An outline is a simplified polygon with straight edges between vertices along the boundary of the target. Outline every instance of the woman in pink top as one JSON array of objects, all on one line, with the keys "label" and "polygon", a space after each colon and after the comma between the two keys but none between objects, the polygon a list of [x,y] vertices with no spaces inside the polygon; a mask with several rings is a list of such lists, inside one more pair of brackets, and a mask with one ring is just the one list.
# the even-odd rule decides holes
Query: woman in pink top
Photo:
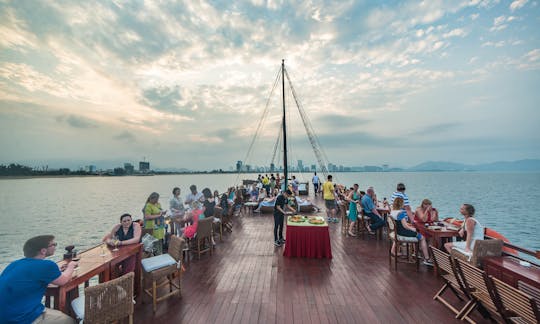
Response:
[{"label": "woman in pink top", "polygon": [[192,205],[192,211],[190,212],[192,217],[193,223],[185,228],[184,231],[183,237],[186,238],[190,238],[190,239],[194,237],[198,227],[198,223],[200,215],[204,213],[204,209],[200,208],[200,203],[196,202],[195,201]]}]

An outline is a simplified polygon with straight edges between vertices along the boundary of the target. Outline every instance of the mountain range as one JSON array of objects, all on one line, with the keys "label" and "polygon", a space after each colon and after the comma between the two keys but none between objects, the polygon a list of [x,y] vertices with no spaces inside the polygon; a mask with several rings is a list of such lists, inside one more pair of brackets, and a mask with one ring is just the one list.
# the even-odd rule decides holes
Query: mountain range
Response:
[{"label": "mountain range", "polygon": [[540,159],[523,159],[525,160],[511,161],[501,161],[484,164],[475,164],[473,165],[440,161],[433,161],[425,162],[404,170],[409,171],[540,171]]}]

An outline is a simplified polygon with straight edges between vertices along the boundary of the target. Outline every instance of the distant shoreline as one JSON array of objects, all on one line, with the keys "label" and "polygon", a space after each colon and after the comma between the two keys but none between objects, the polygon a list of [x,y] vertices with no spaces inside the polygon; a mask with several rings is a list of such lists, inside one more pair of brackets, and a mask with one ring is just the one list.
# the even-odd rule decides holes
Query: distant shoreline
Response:
[{"label": "distant shoreline", "polygon": [[[206,174],[210,175],[213,174],[217,175],[226,174],[237,174],[237,172],[221,172],[202,171],[198,172],[171,172],[143,174],[118,175],[104,174],[91,174],[83,175],[79,174],[67,175],[0,175],[0,180],[32,179],[37,178],[63,178],[86,177],[139,177],[173,175],[193,175]],[[328,172],[331,173],[420,173],[435,172],[439,173],[450,172],[457,172],[461,173],[478,172],[484,173],[488,172],[499,173],[510,173],[527,172],[536,173],[540,171],[536,170],[504,170],[506,171],[498,170],[402,170],[398,171],[344,171]],[[280,174],[284,172],[243,172],[240,174],[251,174],[276,173]],[[291,174],[310,174],[314,172],[288,172]]]}]

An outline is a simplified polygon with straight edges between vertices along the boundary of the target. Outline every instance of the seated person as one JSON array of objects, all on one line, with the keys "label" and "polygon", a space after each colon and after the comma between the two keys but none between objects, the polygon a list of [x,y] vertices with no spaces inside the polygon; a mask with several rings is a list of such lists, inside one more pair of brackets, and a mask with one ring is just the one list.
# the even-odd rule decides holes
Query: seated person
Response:
[{"label": "seated person", "polygon": [[276,200],[277,196],[275,196],[271,198],[265,198],[264,200],[260,202],[258,208],[253,211],[255,212],[260,212],[260,208],[263,207],[274,207],[275,205]]},{"label": "seated person", "polygon": [[202,208],[202,204],[198,201],[194,201],[191,206],[193,208],[189,211],[190,217],[193,221],[193,224],[189,225],[184,229],[182,237],[185,238],[192,239],[195,235],[197,231],[198,226],[198,222],[199,220],[204,218],[204,209]]},{"label": "seated person", "polygon": [[[115,225],[110,232],[103,237],[102,241],[111,246],[120,246],[139,243],[141,239],[141,235],[142,231],[140,225],[136,222],[132,222],[132,216],[126,213],[120,216],[120,223]],[[136,256],[133,255],[119,264],[118,270],[121,275],[134,271],[136,264]]]},{"label": "seated person", "polygon": [[370,234],[374,234],[374,231],[381,228],[386,224],[384,220],[379,213],[376,206],[374,204],[372,197],[375,193],[373,187],[368,187],[365,195],[361,199],[361,206],[364,211],[365,216],[370,218],[370,224],[366,223],[366,229]]},{"label": "seated person", "polygon": [[[404,201],[402,197],[398,197],[394,199],[392,207],[391,215],[396,221],[397,231],[397,235],[408,237],[416,237],[419,241],[420,247],[422,251],[424,258],[423,264],[430,266],[433,266],[433,262],[429,256],[429,253],[425,237],[418,233],[415,227],[409,223],[409,219],[407,215],[407,212],[404,207]],[[395,255],[396,253],[396,246],[394,241],[390,252]]]},{"label": "seated person", "polygon": [[434,208],[432,206],[432,202],[428,199],[424,199],[421,204],[416,210],[414,216],[414,220],[415,222],[426,223],[437,222],[438,220],[438,211]]},{"label": "seated person", "polygon": [[466,234],[466,240],[458,242],[451,242],[445,243],[446,250],[450,253],[452,249],[455,249],[462,253],[471,257],[474,246],[476,240],[484,240],[484,228],[474,217],[475,210],[473,206],[469,204],[463,204],[460,209],[460,213],[466,218],[463,223],[463,227],[459,230],[459,234],[462,238]]},{"label": "seated person", "polygon": [[23,248],[25,258],[17,260],[8,265],[0,275],[0,323],[45,323],[76,324],[75,320],[60,311],[45,307],[41,302],[49,283],[62,286],[71,280],[74,269],[78,263],[72,260],[61,268],[54,262],[45,258],[54,255],[57,246],[53,235],[40,235],[27,240]]}]

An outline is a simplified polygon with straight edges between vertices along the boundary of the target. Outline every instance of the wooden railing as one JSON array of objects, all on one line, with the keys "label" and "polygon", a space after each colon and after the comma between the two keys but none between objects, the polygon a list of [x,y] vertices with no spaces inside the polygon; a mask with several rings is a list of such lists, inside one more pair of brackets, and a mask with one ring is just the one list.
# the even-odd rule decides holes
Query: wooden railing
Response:
[{"label": "wooden railing", "polygon": [[[515,250],[522,253],[535,257],[537,260],[537,265],[540,265],[540,251],[536,251],[525,248],[512,244],[508,242],[503,242],[504,247]],[[503,254],[512,256],[521,260],[526,261],[531,261],[529,260],[524,259],[518,255],[506,252],[503,249]],[[498,239],[498,238],[485,235],[485,239]]]}]

